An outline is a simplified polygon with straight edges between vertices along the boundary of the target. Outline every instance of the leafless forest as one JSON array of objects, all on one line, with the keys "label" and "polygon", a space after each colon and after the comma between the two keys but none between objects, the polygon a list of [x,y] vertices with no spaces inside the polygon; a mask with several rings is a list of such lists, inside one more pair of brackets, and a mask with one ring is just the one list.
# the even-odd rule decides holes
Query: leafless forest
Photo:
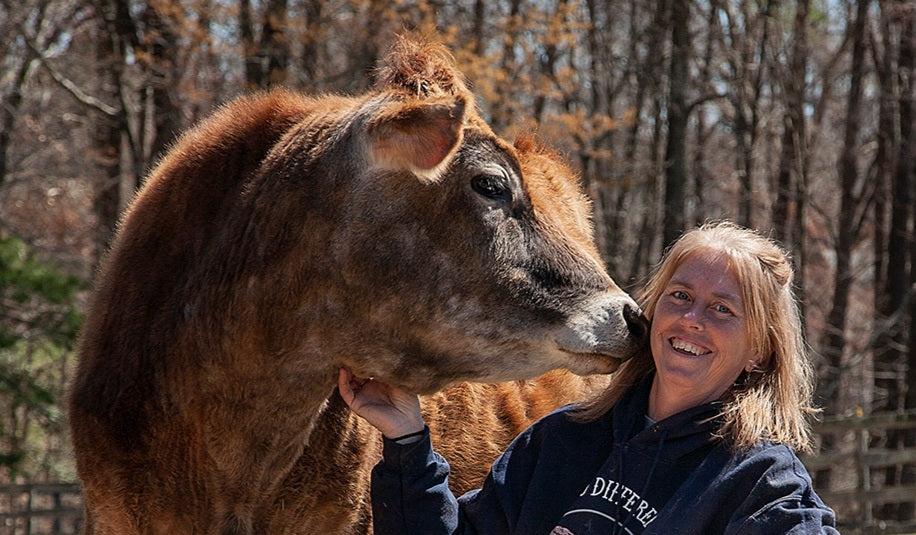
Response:
[{"label": "leafless forest", "polygon": [[121,212],[144,177],[175,136],[233,96],[280,85],[307,92],[360,92],[372,83],[375,63],[398,32],[436,32],[450,47],[478,97],[478,104],[494,129],[507,136],[532,131],[568,156],[594,200],[597,237],[611,274],[631,291],[637,288],[664,248],[680,231],[706,219],[728,218],[775,236],[794,253],[808,337],[819,371],[818,394],[826,415],[861,414],[916,408],[916,345],[916,292],[914,81],[916,3],[911,0],[454,0],[0,0],[0,332],[0,480],[71,479],[61,407],[83,300]]}]

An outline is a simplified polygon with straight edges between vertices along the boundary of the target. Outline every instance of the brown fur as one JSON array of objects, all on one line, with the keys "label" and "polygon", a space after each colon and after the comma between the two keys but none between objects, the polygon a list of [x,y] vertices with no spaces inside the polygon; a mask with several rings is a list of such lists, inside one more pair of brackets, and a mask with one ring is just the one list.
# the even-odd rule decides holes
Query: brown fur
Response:
[{"label": "brown fur", "polygon": [[[122,220],[117,237],[98,278],[80,344],[80,362],[70,398],[70,421],[77,466],[86,494],[86,533],[366,533],[369,529],[368,474],[379,454],[379,435],[347,410],[333,389],[340,366],[420,392],[434,392],[456,381],[502,381],[531,377],[561,367],[582,374],[610,372],[644,344],[645,325],[634,304],[606,275],[590,235],[589,208],[570,170],[549,153],[526,141],[514,147],[497,138],[476,114],[472,97],[443,49],[404,41],[394,50],[377,90],[359,97],[310,97],[280,91],[238,99],[184,135],[157,167]],[[455,461],[455,483],[460,490],[477,484],[496,453],[531,419],[581,394],[584,379],[557,371],[540,380],[496,385],[459,385],[424,401],[438,447]],[[495,182],[478,180],[480,176],[498,177],[509,197],[480,193]]]}]

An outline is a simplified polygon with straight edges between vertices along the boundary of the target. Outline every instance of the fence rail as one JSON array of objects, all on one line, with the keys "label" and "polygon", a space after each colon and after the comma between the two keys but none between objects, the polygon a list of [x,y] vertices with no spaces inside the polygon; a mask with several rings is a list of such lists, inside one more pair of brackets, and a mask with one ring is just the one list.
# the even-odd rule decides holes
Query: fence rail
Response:
[{"label": "fence rail", "polygon": [[36,534],[61,535],[78,533],[82,522],[82,498],[79,483],[42,483],[40,484],[26,484],[8,485],[0,487],[0,535],[31,535]]},{"label": "fence rail", "polygon": [[[865,416],[832,417],[819,422],[813,427],[823,449],[817,455],[803,456],[802,460],[810,472],[815,475],[829,473],[828,484],[820,486],[819,478],[815,477],[816,488],[826,503],[837,510],[842,533],[848,535],[882,533],[903,534],[916,534],[916,409],[903,412],[882,413]],[[898,475],[896,482],[889,484],[886,479],[889,469]],[[888,439],[893,433],[906,438],[906,440],[895,440],[888,444]]]}]

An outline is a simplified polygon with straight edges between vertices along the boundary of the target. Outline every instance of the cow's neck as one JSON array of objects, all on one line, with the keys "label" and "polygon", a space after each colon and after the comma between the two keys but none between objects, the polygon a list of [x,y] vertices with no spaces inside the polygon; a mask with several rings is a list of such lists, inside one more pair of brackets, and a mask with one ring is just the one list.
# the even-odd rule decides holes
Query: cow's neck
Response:
[{"label": "cow's neck", "polygon": [[207,420],[205,444],[215,469],[206,475],[208,487],[219,490],[211,522],[257,526],[262,520],[263,510],[272,508],[273,504],[264,500],[279,493],[284,480],[296,467],[306,445],[314,439],[329,395],[333,390],[333,380],[329,373],[280,373],[276,367],[266,363],[263,373],[242,377],[236,373],[233,381],[225,386],[221,394],[227,398],[222,400],[211,394],[205,407]]},{"label": "cow's neck", "polygon": [[325,401],[300,456],[289,470],[272,507],[264,513],[264,532],[293,532],[297,530],[307,533],[364,533],[371,521],[369,490],[371,469],[381,456],[381,442],[379,433],[361,419],[353,414],[335,391]]}]

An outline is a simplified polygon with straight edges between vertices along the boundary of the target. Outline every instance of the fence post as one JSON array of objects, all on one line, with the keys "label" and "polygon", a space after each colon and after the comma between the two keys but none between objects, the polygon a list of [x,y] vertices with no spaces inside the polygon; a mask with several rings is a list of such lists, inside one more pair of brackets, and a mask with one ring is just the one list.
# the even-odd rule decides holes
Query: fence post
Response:
[{"label": "fence post", "polygon": [[25,534],[31,534],[32,531],[31,526],[32,522],[33,502],[33,492],[31,486],[27,490],[26,510],[27,514],[25,521]]},{"label": "fence post", "polygon": [[[863,426],[855,431],[857,437],[855,448],[856,478],[857,476],[856,488],[865,496],[871,488],[871,474],[865,458],[868,450],[868,446],[870,438],[870,432],[867,426]],[[867,526],[873,519],[872,502],[869,500],[863,500],[861,509],[859,522],[860,526]]]},{"label": "fence post", "polygon": [[[54,511],[59,511],[63,505],[60,491],[56,490],[53,494]],[[56,535],[61,533],[62,527],[62,522],[60,516],[56,516],[53,518],[52,533]]]}]

